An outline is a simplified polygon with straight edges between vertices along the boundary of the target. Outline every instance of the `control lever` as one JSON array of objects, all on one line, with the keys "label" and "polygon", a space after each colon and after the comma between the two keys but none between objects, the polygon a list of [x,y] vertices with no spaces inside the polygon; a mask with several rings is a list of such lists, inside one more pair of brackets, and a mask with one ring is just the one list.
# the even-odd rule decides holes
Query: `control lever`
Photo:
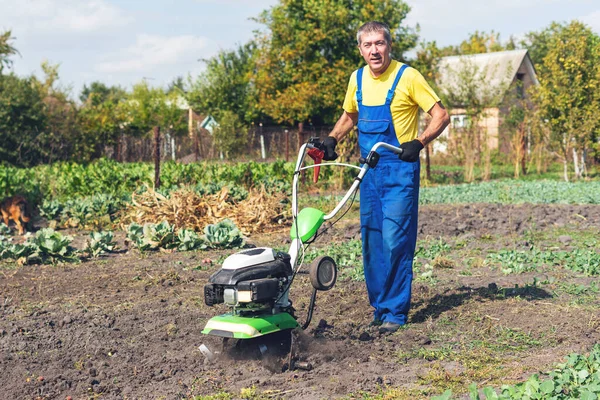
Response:
[{"label": "control lever", "polygon": [[314,161],[315,166],[313,174],[313,183],[317,183],[318,182],[318,178],[320,171],[320,165],[324,156],[324,151],[315,147],[313,147],[307,151],[307,153]]}]

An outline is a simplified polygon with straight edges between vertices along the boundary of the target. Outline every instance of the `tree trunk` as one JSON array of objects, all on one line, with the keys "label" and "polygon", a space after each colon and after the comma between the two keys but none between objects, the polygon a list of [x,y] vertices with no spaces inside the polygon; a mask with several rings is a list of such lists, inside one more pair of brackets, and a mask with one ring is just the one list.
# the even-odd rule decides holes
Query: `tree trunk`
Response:
[{"label": "tree trunk", "polygon": [[578,153],[576,149],[574,148],[572,149],[573,155],[573,160],[575,179],[577,180],[581,179],[581,173],[579,164]]},{"label": "tree trunk", "polygon": [[523,175],[527,175],[527,142],[525,133],[524,129],[521,124],[521,170]]},{"label": "tree trunk", "polygon": [[160,126],[155,126],[153,130],[154,134],[154,150],[155,172],[155,179],[154,181],[155,189],[160,189]]}]

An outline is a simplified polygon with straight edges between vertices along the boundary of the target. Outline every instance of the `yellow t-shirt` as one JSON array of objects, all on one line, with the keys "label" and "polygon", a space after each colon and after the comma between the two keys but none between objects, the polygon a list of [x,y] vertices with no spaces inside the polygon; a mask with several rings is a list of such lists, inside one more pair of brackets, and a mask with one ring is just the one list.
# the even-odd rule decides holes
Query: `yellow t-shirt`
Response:
[{"label": "yellow t-shirt", "polygon": [[[396,88],[394,97],[391,104],[391,112],[395,130],[398,140],[402,143],[415,139],[418,134],[418,107],[428,112],[440,99],[419,72],[413,68],[406,68]],[[374,106],[385,104],[386,97],[402,64],[396,60],[392,60],[390,65],[383,74],[376,78],[372,76],[368,67],[364,70],[362,83],[363,105]],[[357,84],[357,71],[354,71],[350,79],[343,106],[344,110],[349,113],[358,113],[358,106],[356,98]]]}]

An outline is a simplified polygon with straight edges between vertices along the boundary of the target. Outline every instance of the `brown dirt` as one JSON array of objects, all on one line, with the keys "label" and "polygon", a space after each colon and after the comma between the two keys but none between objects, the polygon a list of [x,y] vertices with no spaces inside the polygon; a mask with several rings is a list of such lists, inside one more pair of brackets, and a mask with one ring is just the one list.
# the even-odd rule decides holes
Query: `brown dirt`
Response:
[{"label": "brown dirt", "polygon": [[[413,303],[407,327],[388,337],[367,326],[372,316],[363,282],[339,281],[331,291],[319,293],[312,323],[306,331],[295,333],[294,359],[306,368],[288,370],[290,356],[279,350],[279,341],[267,341],[267,353],[262,357],[255,343],[228,344],[216,363],[207,363],[197,347],[203,343],[214,351],[221,350],[222,340],[200,334],[207,319],[226,310],[204,306],[203,287],[210,274],[219,268],[217,263],[232,251],[141,254],[124,249],[122,253],[78,264],[55,266],[0,266],[0,397],[8,399],[90,399],[181,399],[226,392],[233,398],[249,397],[253,391],[260,398],[310,399],[335,398],[393,390],[397,398],[429,398],[444,381],[459,393],[472,381],[484,386],[516,382],[562,361],[569,352],[585,352],[600,340],[600,302],[597,294],[586,300],[559,290],[565,284],[589,285],[592,280],[562,269],[549,267],[535,273],[506,275],[484,264],[473,267],[456,259],[452,268],[435,270],[435,283],[417,279],[413,286]],[[591,230],[600,228],[600,206],[542,205],[503,206],[481,205],[422,206],[420,217],[420,239],[431,237],[453,243],[462,240],[480,256],[490,249],[524,241],[523,233]],[[300,274],[290,293],[303,323],[310,294],[307,274]],[[350,220],[330,233],[329,239],[339,242],[358,235],[356,221]],[[256,245],[285,246],[287,232],[251,237]],[[534,279],[546,280],[546,284],[532,285]]]}]

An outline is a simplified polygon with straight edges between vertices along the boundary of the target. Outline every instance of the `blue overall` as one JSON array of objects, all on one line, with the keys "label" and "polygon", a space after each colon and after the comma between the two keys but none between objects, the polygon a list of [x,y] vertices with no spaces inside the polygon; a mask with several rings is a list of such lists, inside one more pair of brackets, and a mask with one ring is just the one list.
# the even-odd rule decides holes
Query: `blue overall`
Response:
[{"label": "blue overall", "polygon": [[[418,161],[413,163],[402,161],[393,152],[383,149],[378,149],[381,156],[377,166],[367,172],[360,187],[360,204],[362,245],[365,279],[370,302],[374,309],[374,319],[386,322],[405,324],[410,306],[412,275],[412,266],[416,243],[420,165]],[[356,96],[358,105],[358,140],[362,158],[366,156],[374,144],[381,141],[396,146],[400,146],[395,130],[390,107],[397,85],[407,65],[402,65],[388,93],[384,104],[377,106],[366,106],[362,104],[362,78],[364,68],[359,69],[357,74],[358,84]]]}]

